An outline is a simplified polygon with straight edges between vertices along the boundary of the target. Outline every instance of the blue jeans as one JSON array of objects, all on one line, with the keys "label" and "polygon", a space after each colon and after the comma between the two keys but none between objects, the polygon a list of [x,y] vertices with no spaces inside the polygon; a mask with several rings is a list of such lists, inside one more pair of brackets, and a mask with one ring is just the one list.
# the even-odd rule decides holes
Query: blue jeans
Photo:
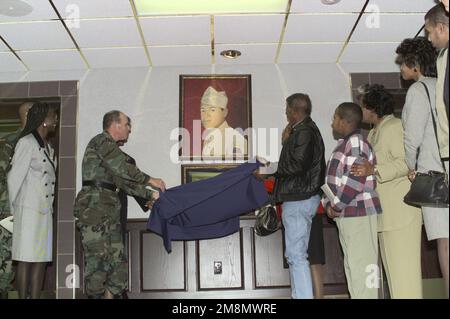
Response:
[{"label": "blue jeans", "polygon": [[312,219],[315,215],[320,202],[320,196],[316,195],[306,200],[287,202],[283,203],[282,208],[282,219],[285,230],[285,242],[286,248],[285,255],[288,261],[290,274],[292,295],[292,299],[313,299],[313,294],[312,281],[307,252],[308,248]]}]

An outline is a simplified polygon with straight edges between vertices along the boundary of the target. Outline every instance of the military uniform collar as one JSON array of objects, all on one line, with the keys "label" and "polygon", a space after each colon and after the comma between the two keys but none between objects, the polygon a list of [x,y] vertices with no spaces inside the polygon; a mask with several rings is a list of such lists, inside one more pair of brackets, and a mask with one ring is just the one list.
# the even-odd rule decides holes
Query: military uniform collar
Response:
[{"label": "military uniform collar", "polygon": [[228,121],[225,121],[217,128],[222,130],[229,127],[230,127],[227,122]]},{"label": "military uniform collar", "polygon": [[1,139],[0,140],[1,141],[11,144],[15,144],[22,131],[22,128],[20,128],[15,131],[6,135]]},{"label": "military uniform collar", "polygon": [[17,129],[17,130],[12,133],[12,135],[14,135],[18,137],[21,133],[22,132],[22,128],[21,127]]},{"label": "military uniform collar", "polygon": [[110,134],[109,132],[105,131],[103,131],[103,134],[106,138],[115,143],[117,143]]}]

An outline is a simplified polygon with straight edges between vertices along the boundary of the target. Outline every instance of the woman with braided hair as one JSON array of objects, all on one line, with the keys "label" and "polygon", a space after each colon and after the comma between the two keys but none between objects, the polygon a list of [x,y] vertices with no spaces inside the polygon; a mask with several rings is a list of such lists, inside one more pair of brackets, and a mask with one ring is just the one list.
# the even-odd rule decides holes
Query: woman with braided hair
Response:
[{"label": "woman with braided hair", "polygon": [[[425,173],[431,170],[443,172],[445,166],[441,161],[437,139],[433,125],[432,111],[437,124],[436,103],[436,87],[437,79],[436,62],[437,54],[432,44],[427,39],[421,37],[413,39],[405,39],[397,49],[398,59],[397,59],[403,79],[416,81],[408,90],[402,113],[402,120],[404,132],[405,159],[410,171],[410,179],[414,178],[416,171]],[[437,240],[438,254],[445,285],[448,295],[449,251],[448,246],[449,234],[449,215],[448,208],[422,207],[423,218],[428,241]]]},{"label": "woman with braided hair", "polygon": [[8,188],[12,214],[14,219],[13,228],[12,259],[18,262],[16,280],[20,298],[25,300],[28,296],[28,288],[31,288],[31,299],[39,299],[44,279],[47,262],[52,261],[52,248],[53,244],[52,235],[52,220],[54,192],[56,177],[56,165],[55,152],[48,142],[48,135],[56,130],[57,122],[57,115],[54,109],[45,103],[35,103],[28,112],[26,125],[21,134],[15,148],[11,163],[11,168],[8,174]]}]

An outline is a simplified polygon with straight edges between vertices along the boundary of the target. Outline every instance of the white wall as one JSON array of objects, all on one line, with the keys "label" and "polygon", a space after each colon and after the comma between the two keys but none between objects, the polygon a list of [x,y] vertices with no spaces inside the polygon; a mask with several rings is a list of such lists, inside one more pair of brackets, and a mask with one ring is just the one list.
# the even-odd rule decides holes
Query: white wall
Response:
[{"label": "white wall", "polygon": [[[313,104],[312,116],[321,130],[325,142],[327,158],[335,144],[331,132],[331,120],[335,107],[342,102],[351,100],[350,79],[346,70],[362,72],[387,72],[395,70],[374,65],[341,66],[334,64],[285,64],[283,65],[200,66],[194,67],[167,67],[93,70],[85,71],[57,71],[18,73],[0,73],[0,82],[68,80],[80,80],[79,99],[77,165],[77,189],[81,188],[81,162],[85,147],[91,138],[101,131],[102,114],[112,109],[122,110],[131,117],[133,126],[131,136],[124,150],[135,158],[139,167],[150,175],[163,178],[169,187],[179,185],[181,181],[180,164],[175,164],[170,161],[169,152],[175,142],[169,140],[169,133],[179,125],[179,74],[252,74],[252,115],[254,128],[280,128],[279,135],[286,124],[284,115],[285,99],[290,94],[300,92],[309,94]],[[149,214],[144,214],[134,202],[130,200],[129,211],[129,218],[146,218]],[[271,160],[275,162],[282,147],[278,146],[278,151]]]}]

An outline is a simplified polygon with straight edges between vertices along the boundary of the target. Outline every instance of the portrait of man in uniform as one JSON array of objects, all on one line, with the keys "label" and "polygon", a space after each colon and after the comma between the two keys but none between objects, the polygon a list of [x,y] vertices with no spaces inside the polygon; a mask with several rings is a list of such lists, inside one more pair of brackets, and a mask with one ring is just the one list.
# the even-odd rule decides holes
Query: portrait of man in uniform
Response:
[{"label": "portrait of man in uniform", "polygon": [[184,129],[181,155],[181,159],[248,159],[249,153],[247,130],[251,125],[251,96],[250,75],[188,76],[181,75],[180,80],[180,127]]}]

